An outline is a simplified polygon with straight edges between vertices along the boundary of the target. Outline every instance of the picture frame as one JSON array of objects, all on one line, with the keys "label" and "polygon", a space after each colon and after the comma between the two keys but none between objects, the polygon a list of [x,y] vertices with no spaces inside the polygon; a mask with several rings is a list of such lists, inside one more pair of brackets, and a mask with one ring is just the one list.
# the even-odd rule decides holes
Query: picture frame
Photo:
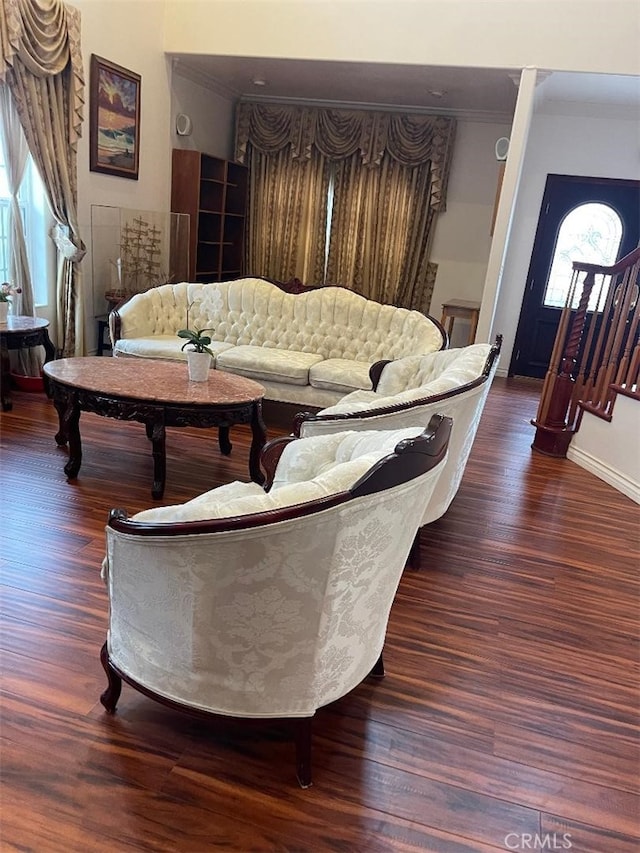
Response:
[{"label": "picture frame", "polygon": [[99,172],[134,180],[138,180],[140,143],[140,110],[141,76],[92,53],[90,69],[90,171]]}]

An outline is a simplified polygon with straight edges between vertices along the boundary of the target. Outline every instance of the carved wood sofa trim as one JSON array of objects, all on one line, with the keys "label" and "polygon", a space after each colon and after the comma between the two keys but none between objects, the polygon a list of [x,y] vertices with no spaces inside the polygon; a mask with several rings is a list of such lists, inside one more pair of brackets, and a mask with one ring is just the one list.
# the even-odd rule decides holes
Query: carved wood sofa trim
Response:
[{"label": "carved wood sofa trim", "polygon": [[[294,277],[284,282],[264,276],[239,276],[236,281],[258,278],[276,286],[288,294],[298,295],[327,287],[336,287],[354,292],[344,285],[333,284],[319,285],[305,285],[299,279]],[[121,338],[121,317],[118,309],[128,302],[136,293],[122,300],[110,313],[110,326],[114,336],[113,344]],[[431,315],[420,311],[438,328],[442,336],[441,350],[448,348],[449,339],[447,331],[438,319]],[[370,372],[374,370],[377,365],[372,365]],[[394,307],[402,307],[389,302]],[[379,362],[383,367],[386,362]],[[215,284],[220,282],[210,282]]]}]

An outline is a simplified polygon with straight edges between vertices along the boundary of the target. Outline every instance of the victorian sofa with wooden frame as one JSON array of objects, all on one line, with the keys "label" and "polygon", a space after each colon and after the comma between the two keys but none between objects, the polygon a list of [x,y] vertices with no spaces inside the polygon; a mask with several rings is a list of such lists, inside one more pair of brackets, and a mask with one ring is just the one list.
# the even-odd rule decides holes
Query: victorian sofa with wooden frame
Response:
[{"label": "victorian sofa with wooden frame", "polygon": [[445,348],[448,342],[446,333],[438,321],[418,311],[377,303],[343,287],[333,286],[306,288],[297,282],[281,284],[262,278],[245,277],[234,281],[202,284],[181,283],[163,285],[134,296],[111,313],[109,320],[114,356],[172,359],[186,359],[186,353],[180,350],[185,341],[177,337],[178,329],[209,329],[215,368],[239,374],[259,381],[266,389],[265,399],[317,407],[330,405],[352,390],[371,388],[369,370],[374,362],[412,355],[420,355]]},{"label": "victorian sofa with wooden frame", "polygon": [[142,693],[165,704],[201,714],[263,719],[286,718],[295,725],[297,774],[303,788],[311,784],[311,722],[316,710],[352,691],[367,675],[384,676],[382,653],[390,610],[416,531],[444,465],[451,426],[450,419],[434,416],[427,429],[413,428],[396,431],[351,432],[301,439],[289,436],[266,445],[263,455],[269,492],[254,483],[228,483],[180,506],[152,508],[129,518],[124,510],[112,510],[106,533],[108,551],[103,566],[109,601],[108,635],[100,656],[109,681],[101,700],[108,712],[115,712],[123,679]]},{"label": "victorian sofa with wooden frame", "polygon": [[371,369],[373,390],[353,392],[334,405],[314,414],[301,412],[294,421],[294,434],[305,437],[329,434],[347,429],[398,429],[410,426],[425,426],[436,411],[452,418],[453,424],[447,464],[425,512],[423,526],[443,516],[457,493],[468,460],[488,394],[499,360],[502,336],[498,335],[494,344],[476,344],[422,356],[401,358],[393,362],[381,362]]}]

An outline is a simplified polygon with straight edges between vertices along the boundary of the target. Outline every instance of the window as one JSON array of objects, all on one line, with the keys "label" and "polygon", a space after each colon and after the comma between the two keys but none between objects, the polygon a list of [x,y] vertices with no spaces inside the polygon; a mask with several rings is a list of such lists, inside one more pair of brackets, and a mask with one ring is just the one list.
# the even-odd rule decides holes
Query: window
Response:
[{"label": "window", "polygon": [[[572,277],[572,262],[577,261],[607,266],[615,264],[623,234],[622,220],[616,211],[605,203],[586,203],[574,208],[565,218],[560,227],[544,298],[544,306],[561,308],[565,306],[568,292]],[[606,286],[601,294],[595,288],[587,310],[593,311],[602,306],[606,297]],[[576,308],[579,295],[577,293],[575,303],[572,307]],[[600,295],[600,306],[595,303]]]},{"label": "window", "polygon": [[[46,307],[50,301],[50,285],[52,273],[51,261],[52,253],[51,243],[48,232],[53,220],[48,205],[43,185],[31,157],[29,155],[18,197],[19,205],[22,216],[34,294],[35,307]],[[10,195],[3,152],[0,147],[0,281],[9,281],[10,258],[11,246],[9,236],[9,220]]]}]

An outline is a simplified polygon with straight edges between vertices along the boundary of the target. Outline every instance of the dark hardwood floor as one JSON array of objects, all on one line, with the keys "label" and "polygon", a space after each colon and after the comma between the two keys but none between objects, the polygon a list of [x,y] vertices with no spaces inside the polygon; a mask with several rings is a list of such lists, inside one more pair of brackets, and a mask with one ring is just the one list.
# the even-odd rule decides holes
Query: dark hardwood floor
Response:
[{"label": "dark hardwood floor", "polygon": [[[572,850],[576,853],[635,853],[640,847],[639,796],[639,508],[630,500],[568,460],[552,460],[530,452],[539,384],[498,378],[494,383],[461,488],[448,513],[422,534],[422,572],[405,571],[391,617],[385,654],[387,678],[364,683],[349,696],[318,713],[314,725],[314,786],[302,791],[295,782],[293,745],[285,726],[203,721],[166,709],[125,686],[116,716],[107,716],[97,698],[107,684],[98,657],[105,635],[108,602],[99,574],[108,510],[117,505],[133,512],[152,505],[150,447],[141,426],[82,414],[84,459],[78,480],[68,484],[62,470],[67,452],[55,446],[56,415],[45,395],[15,393],[13,410],[1,416],[1,666],[2,684],[0,850],[44,853],[143,851],[283,851],[368,853],[423,850],[450,853],[515,850]],[[234,453],[221,458],[213,431],[174,430],[169,433],[165,504],[180,502],[230,479],[247,479],[249,432],[233,429]],[[269,412],[270,437],[289,431]]]}]

